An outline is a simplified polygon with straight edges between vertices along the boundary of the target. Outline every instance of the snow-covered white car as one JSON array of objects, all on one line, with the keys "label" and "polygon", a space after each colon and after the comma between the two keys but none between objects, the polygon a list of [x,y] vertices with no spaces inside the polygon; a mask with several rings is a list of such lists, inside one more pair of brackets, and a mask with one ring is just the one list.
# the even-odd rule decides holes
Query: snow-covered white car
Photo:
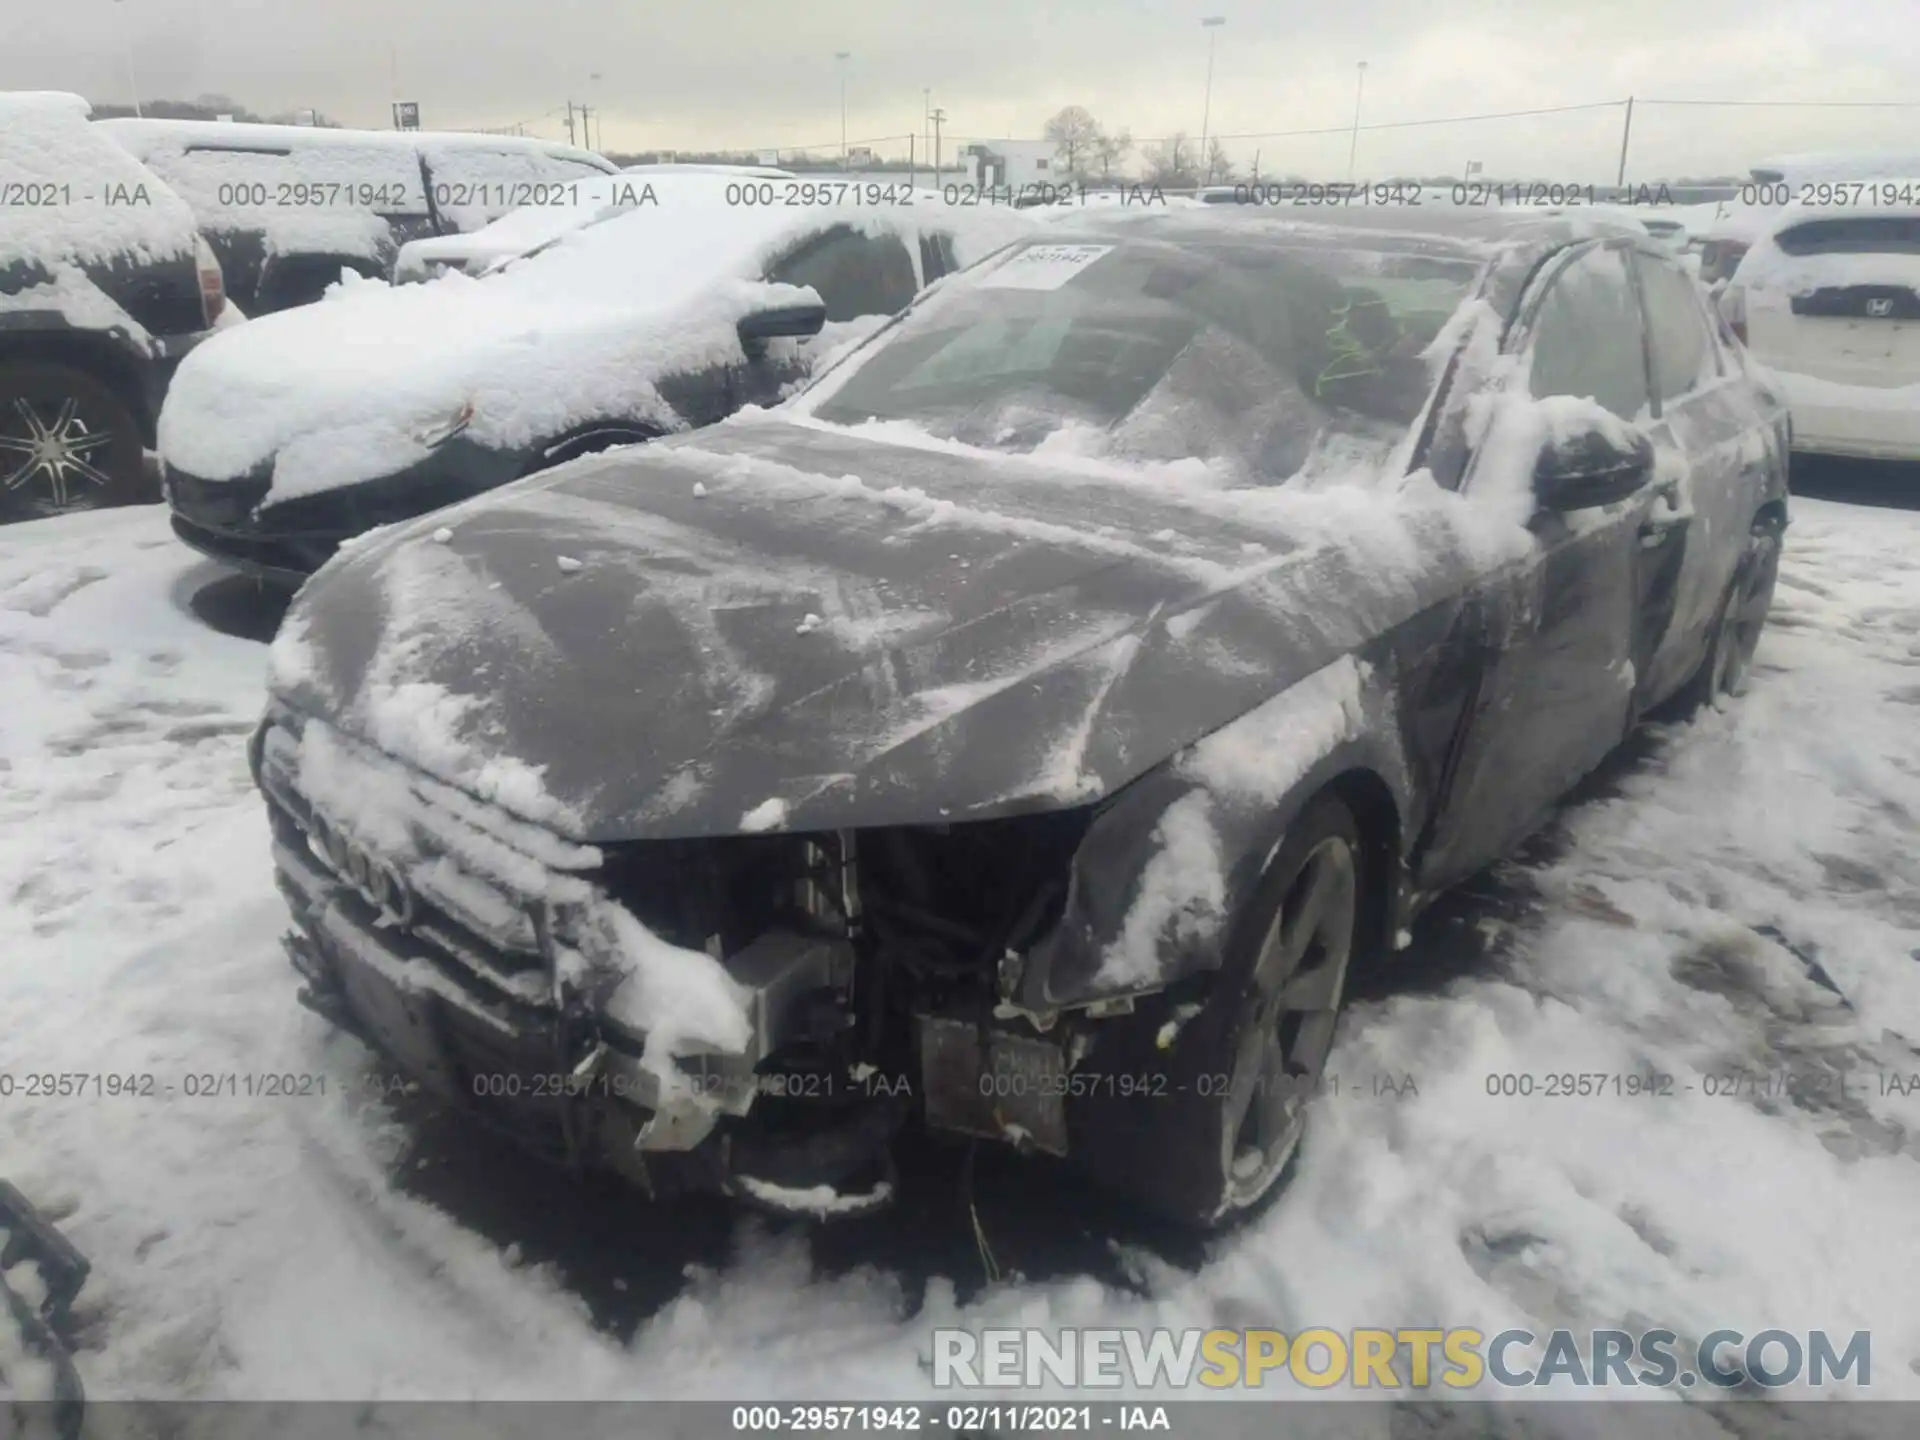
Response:
[{"label": "snow-covered white car", "polygon": [[893,1138],[907,1125],[1064,1156],[1121,1193],[1197,1227],[1244,1215],[1282,1184],[1321,1090],[1350,976],[1394,960],[1396,936],[1437,893],[1506,853],[1659,702],[1739,693],[1767,614],[1787,515],[1783,422],[1671,255],[1621,226],[1470,210],[1154,211],[1086,210],[950,279],[789,404],[563,467],[351,547],[296,596],[273,648],[270,708],[249,753],[268,807],[302,1003],[366,1037],[421,1086],[568,1164],[611,1167],[656,1192],[708,1187],[787,1213],[860,1214],[891,1199]]},{"label": "snow-covered white car", "polygon": [[159,498],[146,459],[167,384],[179,360],[223,318],[223,276],[188,207],[165,183],[100,132],[83,97],[57,92],[0,93],[0,518],[29,518],[81,508]]},{"label": "snow-covered white car", "polygon": [[1784,209],[1795,204],[1832,205],[1837,187],[1861,183],[1883,175],[1920,175],[1920,154],[1896,152],[1831,152],[1785,156],[1751,167],[1748,180],[1731,197],[1702,212],[1690,225],[1694,237],[1689,246],[1700,255],[1700,279],[1716,294],[1726,286],[1754,241],[1775,225]]},{"label": "snow-covered white car", "polygon": [[1800,452],[1904,460],[1920,458],[1920,179],[1835,182],[1809,203],[1788,206],[1757,236],[1719,298],[1720,313],[1783,387],[1792,418],[1793,449]]},{"label": "snow-covered white car", "polygon": [[644,203],[607,212],[477,276],[454,271],[417,285],[359,281],[312,305],[259,319],[210,341],[180,371],[158,425],[174,530],[197,549],[265,579],[297,585],[344,541],[371,528],[440,507],[581,454],[709,424],[745,405],[777,403],[820,362],[910,303],[923,287],[1033,227],[1014,212],[908,204],[879,208],[851,202],[803,207],[743,205],[711,174],[646,180]]},{"label": "snow-covered white car", "polygon": [[389,276],[399,247],[416,237],[472,232],[523,206],[564,207],[576,202],[578,185],[616,171],[612,162],[585,150],[525,137],[117,117],[95,123],[162,177],[187,201],[220,262],[236,302],[251,316],[311,303],[346,270],[376,279]]}]

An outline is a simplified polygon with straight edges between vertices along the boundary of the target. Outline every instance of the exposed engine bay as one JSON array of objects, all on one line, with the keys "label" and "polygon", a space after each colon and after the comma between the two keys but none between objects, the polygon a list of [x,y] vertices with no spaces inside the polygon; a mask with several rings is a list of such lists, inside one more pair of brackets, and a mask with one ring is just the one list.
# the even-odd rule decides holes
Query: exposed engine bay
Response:
[{"label": "exposed engine bay", "polygon": [[[960,824],[635,842],[598,848],[592,868],[555,876],[487,830],[494,822],[410,782],[421,804],[401,825],[324,813],[300,790],[297,741],[270,724],[255,750],[276,833],[276,870],[296,921],[287,952],[307,982],[302,1002],[371,1042],[411,1081],[568,1165],[613,1167],[653,1191],[718,1188],[769,1208],[835,1216],[879,1208],[892,1196],[891,1140],[908,1124],[1067,1154],[1067,1076],[1086,1046],[1086,1015],[1029,1014],[1014,1003],[1026,951],[1062,919],[1074,854],[1095,813],[1091,808]],[[667,1069],[649,1048],[661,998],[641,995],[629,971],[601,963],[633,921],[678,964],[716,961],[747,1019],[744,1045],[677,1048]]]}]

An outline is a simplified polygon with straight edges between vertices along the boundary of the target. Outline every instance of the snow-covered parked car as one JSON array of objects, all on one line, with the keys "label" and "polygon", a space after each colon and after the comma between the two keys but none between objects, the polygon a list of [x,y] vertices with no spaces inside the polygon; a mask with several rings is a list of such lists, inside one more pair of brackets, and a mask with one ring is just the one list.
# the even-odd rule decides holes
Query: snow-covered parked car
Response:
[{"label": "snow-covered parked car", "polygon": [[220,320],[224,301],[221,271],[181,198],[96,128],[84,98],[57,92],[0,93],[0,519],[160,498],[145,460],[168,381],[179,360]]},{"label": "snow-covered parked car", "polygon": [[313,302],[346,271],[386,279],[400,248],[411,238],[472,232],[523,206],[564,207],[575,202],[578,185],[616,171],[614,164],[588,151],[525,137],[131,118],[97,121],[100,127],[167,181],[187,201],[223,267],[231,293],[244,312],[253,317]]},{"label": "snow-covered parked car", "polygon": [[348,539],[374,527],[421,514],[579,455],[713,423],[745,405],[773,405],[805,379],[815,364],[905,307],[925,285],[1032,229],[1024,216],[926,205],[876,209],[854,204],[769,209],[732,203],[714,176],[648,181],[652,202],[606,214],[476,278],[456,271],[421,284],[360,283],[315,305],[256,320],[205,345],[179,373],[160,422],[160,446],[176,534],[208,555],[274,584],[297,585]]},{"label": "snow-covered parked car", "polygon": [[1920,179],[1891,179],[1835,183],[1830,195],[1787,207],[1754,240],[1718,300],[1721,314],[1780,383],[1792,416],[1792,447],[1799,452],[1903,460],[1920,459]]},{"label": "snow-covered parked car", "polygon": [[1697,285],[1644,234],[1486,211],[1132,212],[1117,208],[1057,224],[948,280],[786,405],[568,465],[350,547],[296,597],[272,651],[271,703],[249,753],[269,810],[303,1002],[364,1036],[422,1084],[554,1157],[615,1168],[659,1191],[704,1185],[795,1213],[856,1214],[889,1198],[889,1143],[904,1123],[1064,1155],[1140,1202],[1202,1226],[1247,1210],[1274,1188],[1297,1147],[1353,970],[1389,961],[1410,918],[1442,889],[1505,853],[1659,701],[1739,693],[1769,605],[1786,517],[1784,417],[1713,326]]}]

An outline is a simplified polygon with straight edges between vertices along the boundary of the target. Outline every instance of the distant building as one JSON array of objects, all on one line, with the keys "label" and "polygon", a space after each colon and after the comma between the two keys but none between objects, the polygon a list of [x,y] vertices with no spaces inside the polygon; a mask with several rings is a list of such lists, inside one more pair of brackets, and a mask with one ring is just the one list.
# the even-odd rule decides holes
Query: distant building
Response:
[{"label": "distant building", "polygon": [[1057,147],[1049,141],[1000,140],[968,145],[962,149],[960,157],[971,162],[973,182],[983,188],[1028,189],[1068,183],[1064,169],[1055,160]]}]

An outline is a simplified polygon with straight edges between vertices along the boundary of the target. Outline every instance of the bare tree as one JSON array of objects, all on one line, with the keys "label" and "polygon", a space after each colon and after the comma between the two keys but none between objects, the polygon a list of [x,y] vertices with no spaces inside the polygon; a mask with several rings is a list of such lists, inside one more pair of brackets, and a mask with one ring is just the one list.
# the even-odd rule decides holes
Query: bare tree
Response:
[{"label": "bare tree", "polygon": [[1148,182],[1163,188],[1181,188],[1194,186],[1199,183],[1194,146],[1187,135],[1183,132],[1144,148],[1142,154]]},{"label": "bare tree", "polygon": [[1124,128],[1114,133],[1103,133],[1096,138],[1093,148],[1093,156],[1100,166],[1102,181],[1112,181],[1114,168],[1122,163],[1133,148],[1133,141],[1129,131]]},{"label": "bare tree", "polygon": [[1225,184],[1231,182],[1235,176],[1235,164],[1227,154],[1222,142],[1216,137],[1210,141],[1206,164],[1207,183]]},{"label": "bare tree", "polygon": [[1085,178],[1104,134],[1096,118],[1082,106],[1073,105],[1064,108],[1047,121],[1043,129],[1043,138],[1054,145],[1056,159],[1070,183],[1078,183]]}]

